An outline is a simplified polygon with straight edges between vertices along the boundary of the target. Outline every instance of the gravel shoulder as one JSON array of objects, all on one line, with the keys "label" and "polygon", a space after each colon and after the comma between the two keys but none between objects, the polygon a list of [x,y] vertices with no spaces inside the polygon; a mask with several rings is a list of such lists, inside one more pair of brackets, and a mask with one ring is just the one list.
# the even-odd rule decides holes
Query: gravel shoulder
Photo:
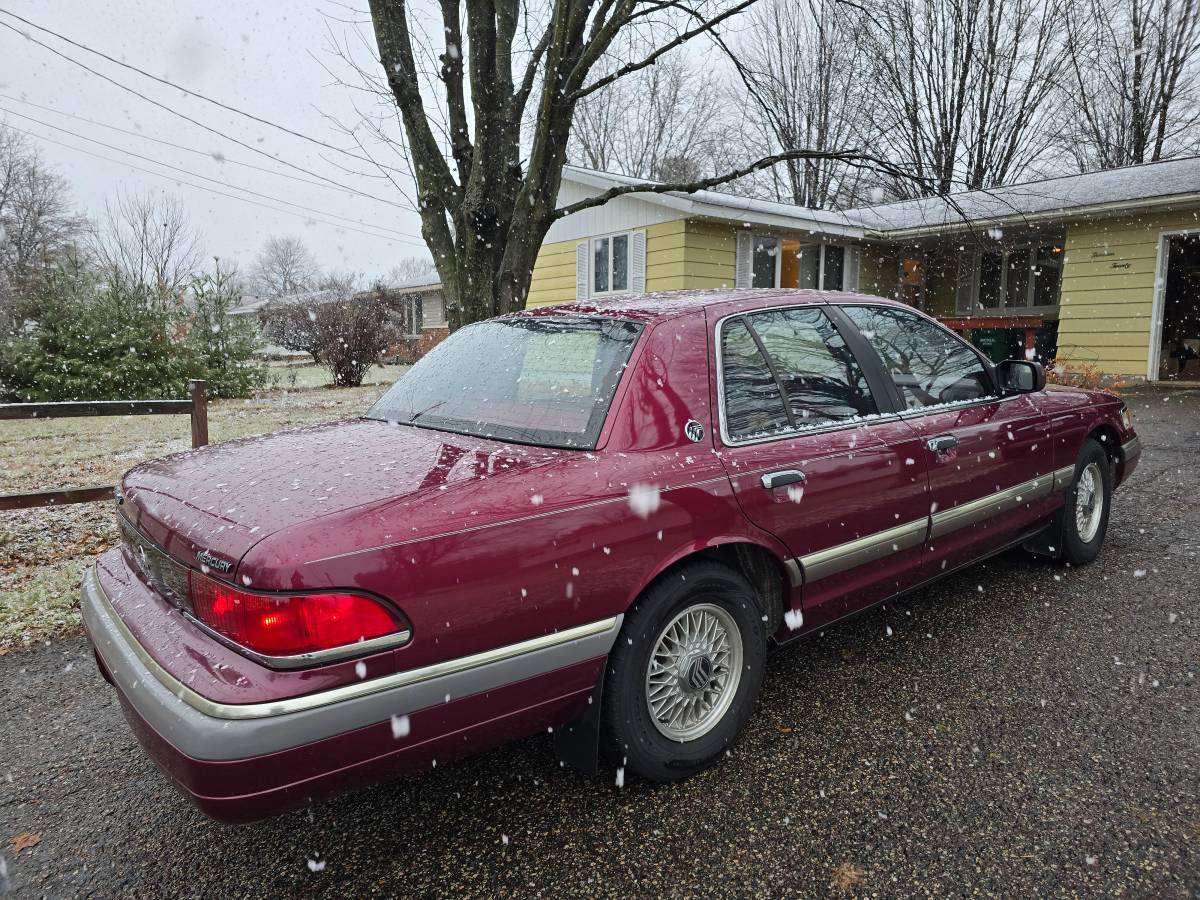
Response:
[{"label": "gravel shoulder", "polygon": [[587,777],[558,766],[547,735],[253,826],[233,828],[206,820],[180,798],[139,751],[80,637],[0,655],[0,884],[19,896],[605,896],[1114,896],[1182,898],[1200,894],[1200,616],[1197,608],[1200,541],[1200,392],[1130,392],[1146,454],[1132,481],[1117,494],[1106,548],[1094,565],[1074,570],[1012,552],[773,655],[760,705],[742,741],[719,767],[671,787]]}]

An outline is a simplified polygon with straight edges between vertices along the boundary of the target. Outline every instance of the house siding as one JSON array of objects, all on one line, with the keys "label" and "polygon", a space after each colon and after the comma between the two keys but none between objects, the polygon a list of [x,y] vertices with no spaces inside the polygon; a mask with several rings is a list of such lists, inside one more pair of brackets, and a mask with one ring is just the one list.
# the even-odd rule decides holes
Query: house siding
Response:
[{"label": "house siding", "polygon": [[1058,358],[1095,365],[1106,374],[1145,377],[1150,349],[1151,324],[1160,239],[1163,231],[1200,227],[1200,210],[1176,210],[1068,223],[1066,236],[1058,338]]},{"label": "house siding", "polygon": [[[735,261],[735,229],[727,224],[678,219],[646,226],[646,292],[658,292],[732,286]],[[533,273],[527,304],[529,308],[572,302],[576,299],[575,263],[576,239],[545,244],[541,247]]]}]

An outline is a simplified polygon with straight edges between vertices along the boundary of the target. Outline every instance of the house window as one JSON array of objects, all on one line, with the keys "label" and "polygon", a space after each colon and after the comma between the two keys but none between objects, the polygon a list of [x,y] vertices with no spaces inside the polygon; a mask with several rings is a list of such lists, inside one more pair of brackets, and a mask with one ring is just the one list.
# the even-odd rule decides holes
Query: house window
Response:
[{"label": "house window", "polygon": [[630,236],[627,232],[593,239],[591,240],[592,295],[623,293],[629,291],[630,275],[629,267],[630,257],[629,250]]},{"label": "house window", "polygon": [[983,251],[966,257],[967,272],[973,274],[973,278],[966,281],[962,287],[973,286],[973,294],[967,295],[960,290],[960,312],[967,313],[980,308],[988,311],[1042,309],[1059,306],[1063,247],[1057,243],[1039,243],[1014,247],[1008,249]]},{"label": "house window", "polygon": [[846,248],[840,245],[809,243],[768,235],[753,235],[752,277],[751,286],[755,288],[773,288],[777,287],[828,290],[843,290],[846,280]]},{"label": "house window", "polygon": [[1057,306],[1059,302],[1062,272],[1062,261],[1063,249],[1061,245],[1053,244],[1046,244],[1037,246],[1035,260],[1031,272],[1033,283],[1031,294],[1031,302],[1035,307]]},{"label": "house window", "polygon": [[752,288],[773,288],[779,286],[780,250],[780,242],[778,238],[771,236],[759,236],[755,235],[753,245]]},{"label": "house window", "polygon": [[400,302],[399,309],[401,332],[407,338],[415,338],[421,336],[423,325],[423,299],[419,296],[411,296],[403,298]]}]

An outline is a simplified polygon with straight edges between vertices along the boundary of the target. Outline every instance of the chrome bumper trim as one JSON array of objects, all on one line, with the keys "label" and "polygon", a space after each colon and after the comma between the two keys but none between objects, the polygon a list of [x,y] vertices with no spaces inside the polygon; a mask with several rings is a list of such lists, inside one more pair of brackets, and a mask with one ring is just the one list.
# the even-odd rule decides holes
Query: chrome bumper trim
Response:
[{"label": "chrome bumper trim", "polygon": [[[580,653],[567,654],[580,659],[540,659],[537,664],[525,667],[508,666],[494,678],[481,680],[478,684],[465,681],[449,692],[454,696],[462,696],[495,687],[609,653],[623,617],[616,616],[475,654],[328,690],[267,703],[229,704],[209,700],[182,683],[161,666],[136,639],[115,610],[92,569],[85,574],[82,588],[85,621],[105,661],[110,662],[108,655],[99,645],[106,625],[117,634],[137,660],[168,692],[205,716],[226,720],[261,719],[309,711],[455,676],[580,642]],[[404,712],[430,705],[423,696],[409,699],[422,705],[393,711]],[[105,621],[96,621],[95,610],[100,610]]]},{"label": "chrome bumper trim", "polygon": [[1020,505],[1049,495],[1053,492],[1057,473],[1039,477],[1015,486],[934,514],[931,518],[930,539],[937,538],[961,528],[976,524],[994,516],[1014,509]]},{"label": "chrome bumper trim", "polygon": [[928,526],[927,517],[800,557],[799,561],[804,574],[804,582],[812,582],[867,563],[899,551],[917,546],[924,542]]}]

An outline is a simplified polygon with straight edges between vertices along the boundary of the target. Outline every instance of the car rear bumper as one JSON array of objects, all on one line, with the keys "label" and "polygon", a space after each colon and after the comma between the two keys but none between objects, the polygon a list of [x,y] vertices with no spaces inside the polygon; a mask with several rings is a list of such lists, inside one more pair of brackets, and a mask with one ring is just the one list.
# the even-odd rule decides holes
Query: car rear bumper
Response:
[{"label": "car rear bumper", "polygon": [[444,664],[364,682],[353,690],[335,689],[269,703],[234,705],[210,702],[168,674],[134,638],[108,599],[95,569],[88,571],[82,585],[82,616],[103,674],[114,685],[126,716],[143,747],[189,798],[212,817],[228,821],[247,821],[269,816],[312,799],[420,769],[570,720],[592,691],[621,623],[617,617],[520,645]]}]

